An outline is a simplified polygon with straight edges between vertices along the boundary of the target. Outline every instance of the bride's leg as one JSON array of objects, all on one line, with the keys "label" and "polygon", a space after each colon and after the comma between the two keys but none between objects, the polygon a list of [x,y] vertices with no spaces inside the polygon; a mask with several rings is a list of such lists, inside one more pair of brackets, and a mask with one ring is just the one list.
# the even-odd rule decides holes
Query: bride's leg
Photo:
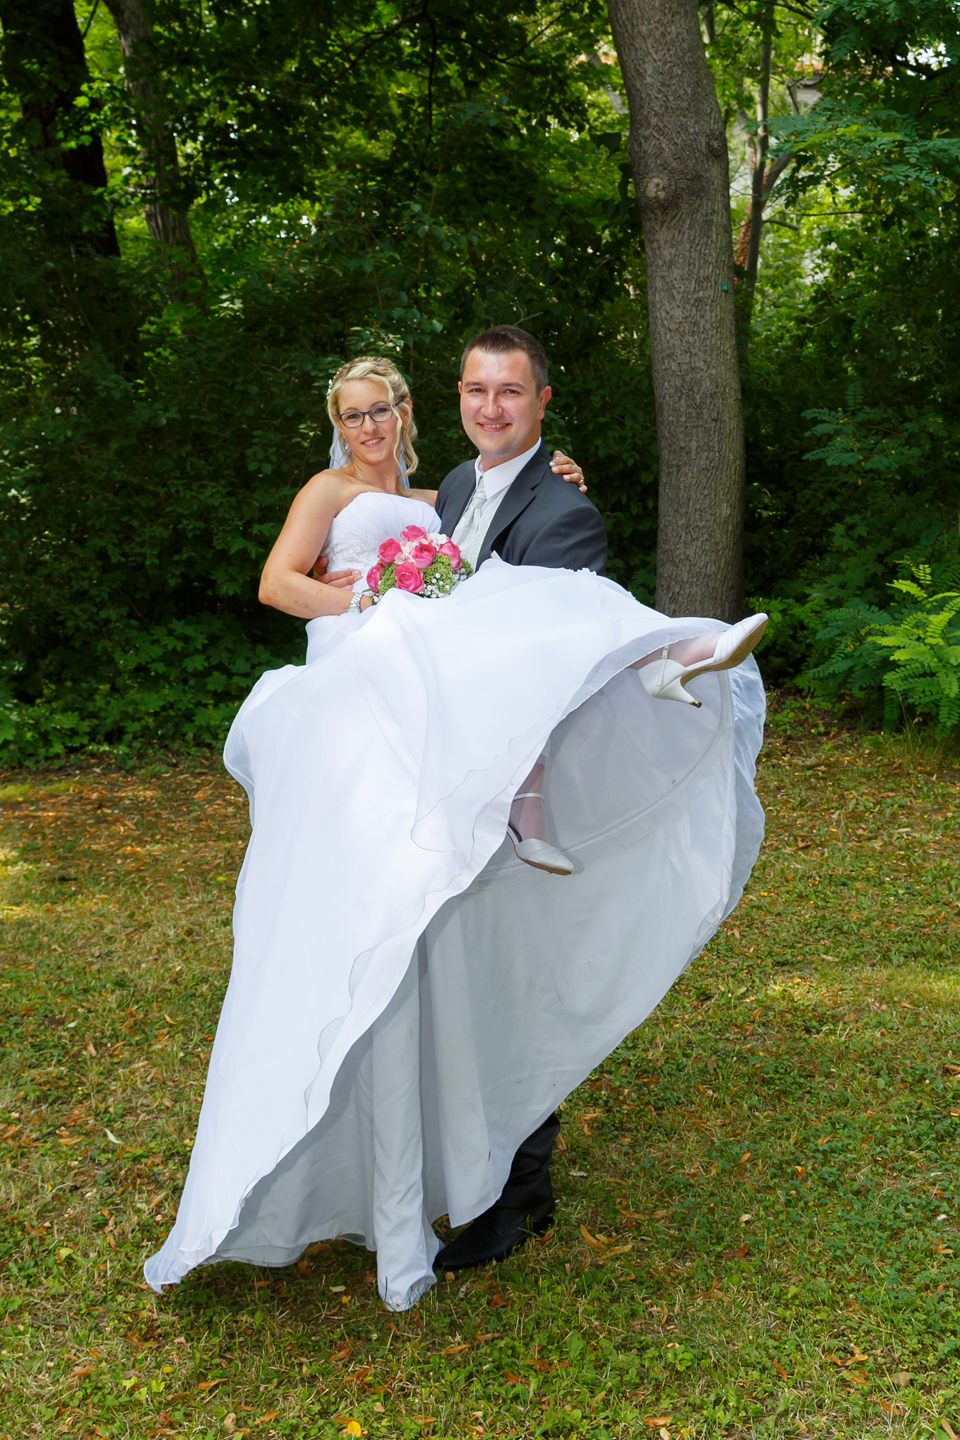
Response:
[{"label": "bride's leg", "polygon": [[[684,666],[690,665],[709,658],[714,654],[718,637],[717,632],[710,632],[693,638],[672,642],[669,647],[669,658]],[[656,660],[661,658],[663,650],[662,645],[632,664],[629,668],[640,669]]]},{"label": "bride's leg", "polygon": [[533,768],[518,789],[517,795],[511,807],[509,829],[518,857],[530,866],[560,875],[573,874],[574,867],[570,860],[549,841],[542,795],[550,748],[549,739]]},{"label": "bride's leg", "polygon": [[526,792],[542,793],[546,770],[546,750],[535,764],[529,774],[519,788],[518,794],[527,798],[515,799],[511,807],[510,823],[521,839],[536,838],[547,842],[548,838],[543,800],[526,794]]},{"label": "bride's leg", "polygon": [[686,692],[686,682],[704,672],[734,668],[747,658],[764,633],[768,618],[762,611],[718,632],[708,632],[662,646],[658,651],[651,651],[629,667],[639,671],[642,684],[649,694],[655,698],[683,701],[699,708],[701,703]]},{"label": "bride's leg", "polygon": [[725,630],[706,632],[696,636],[671,642],[666,652],[662,646],[644,656],[629,667],[639,670],[657,660],[666,658],[685,668],[710,660],[716,656],[722,663],[716,668],[728,668],[742,662],[761,638],[766,627],[767,615],[761,612],[730,626]]}]

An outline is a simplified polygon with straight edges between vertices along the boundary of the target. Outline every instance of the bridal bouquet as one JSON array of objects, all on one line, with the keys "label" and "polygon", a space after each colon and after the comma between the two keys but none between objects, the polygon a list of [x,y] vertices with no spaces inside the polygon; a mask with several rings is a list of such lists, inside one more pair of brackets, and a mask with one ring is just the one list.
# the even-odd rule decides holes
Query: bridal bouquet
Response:
[{"label": "bridal bouquet", "polygon": [[381,599],[392,587],[429,598],[440,598],[451,593],[458,583],[469,576],[472,568],[463,560],[458,546],[445,535],[428,533],[420,526],[409,526],[402,531],[399,539],[388,538],[379,546],[378,561],[367,573],[367,582],[375,601]]}]

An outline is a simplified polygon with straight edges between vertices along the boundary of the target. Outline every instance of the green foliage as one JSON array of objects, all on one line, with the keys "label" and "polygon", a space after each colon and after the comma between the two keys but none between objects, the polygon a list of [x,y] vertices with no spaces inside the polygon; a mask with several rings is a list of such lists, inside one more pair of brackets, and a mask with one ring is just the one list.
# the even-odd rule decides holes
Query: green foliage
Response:
[{"label": "green foliage", "polygon": [[[125,747],[217,740],[257,670],[302,657],[302,626],[257,604],[257,573],[294,492],[326,459],[322,396],[331,371],[346,355],[373,350],[394,355],[414,385],[426,486],[467,456],[453,387],[462,341],[489,323],[521,321],[546,344],[554,393],[544,437],[576,454],[609,527],[611,576],[653,601],[657,512],[657,446],[646,320],[645,270],[624,142],[627,119],[602,5],[489,0],[469,15],[449,0],[408,12],[395,5],[266,0],[196,6],[154,0],[151,37],[124,70],[106,6],[83,10],[85,52],[56,91],[55,120],[40,134],[36,101],[53,83],[42,1],[20,29],[3,14],[0,174],[0,680],[6,688],[0,756],[35,761],[84,745]],[[948,4],[843,0],[810,19],[797,9],[775,8],[772,112],[792,158],[771,201],[744,393],[748,447],[747,577],[773,619],[762,660],[769,680],[785,684],[819,661],[824,616],[858,604],[885,614],[886,580],[901,555],[928,556],[960,509],[960,286],[955,114],[956,16]],[[202,276],[150,239],[141,211],[151,178],[143,153],[153,120],[123,79],[150,84],[179,163],[163,199],[188,211]],[[750,126],[766,9],[720,5],[709,53],[727,119]],[[815,55],[823,73],[817,106],[796,99]],[[99,144],[108,183],[94,179]]]},{"label": "green foliage", "polygon": [[930,595],[931,575],[929,566],[917,566],[914,570],[917,582],[897,579],[892,585],[914,602],[896,622],[878,626],[870,636],[873,643],[887,650],[893,666],[884,677],[884,685],[904,704],[909,704],[920,714],[934,714],[937,718],[937,735],[944,735],[960,724],[960,592],[951,591]]},{"label": "green foliage", "polygon": [[[821,648],[832,647],[829,658],[810,670],[807,677],[824,696],[834,699],[846,694],[873,702],[874,710],[882,699],[885,727],[894,729],[905,715],[935,718],[935,733],[943,738],[960,727],[960,591],[936,589],[930,564],[909,565],[913,578],[898,577],[889,586],[904,598],[884,612],[858,599],[825,614],[823,628],[817,638]],[[960,563],[955,560],[939,567],[938,583],[960,583]]]}]

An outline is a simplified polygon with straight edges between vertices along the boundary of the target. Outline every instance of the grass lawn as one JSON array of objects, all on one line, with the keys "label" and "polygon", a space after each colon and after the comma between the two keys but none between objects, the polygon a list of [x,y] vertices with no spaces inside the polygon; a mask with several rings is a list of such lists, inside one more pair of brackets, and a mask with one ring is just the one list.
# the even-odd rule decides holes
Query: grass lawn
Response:
[{"label": "grass lawn", "polygon": [[201,1270],[159,1299],[144,1287],[140,1266],[169,1228],[182,1184],[230,954],[230,899],[246,836],[243,797],[214,760],[124,773],[108,765],[0,778],[0,1025],[0,1437],[383,1436],[731,1437],[960,1435],[960,1055],[958,774],[952,763],[879,737],[862,738],[785,716],[771,727],[760,779],[770,836],[743,904],[650,1020],[568,1102],[555,1171],[561,1202],[555,1229],[496,1270],[443,1280],[415,1312],[393,1317],[377,1300],[371,1256],[346,1242],[316,1246],[296,1267],[270,1272],[233,1264]]}]

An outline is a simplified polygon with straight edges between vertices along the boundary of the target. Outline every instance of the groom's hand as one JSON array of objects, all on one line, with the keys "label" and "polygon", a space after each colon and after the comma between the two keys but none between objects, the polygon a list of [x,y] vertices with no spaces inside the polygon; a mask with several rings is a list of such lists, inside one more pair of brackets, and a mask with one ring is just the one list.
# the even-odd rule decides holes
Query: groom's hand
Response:
[{"label": "groom's hand", "polygon": [[574,460],[557,450],[553,455],[550,468],[568,482],[577,484],[582,494],[587,494],[587,487],[584,481],[583,472]]},{"label": "groom's hand", "polygon": [[313,568],[312,578],[337,588],[351,588],[360,577],[361,572],[357,570],[345,570],[327,574],[328,562],[326,557],[320,556]]}]

